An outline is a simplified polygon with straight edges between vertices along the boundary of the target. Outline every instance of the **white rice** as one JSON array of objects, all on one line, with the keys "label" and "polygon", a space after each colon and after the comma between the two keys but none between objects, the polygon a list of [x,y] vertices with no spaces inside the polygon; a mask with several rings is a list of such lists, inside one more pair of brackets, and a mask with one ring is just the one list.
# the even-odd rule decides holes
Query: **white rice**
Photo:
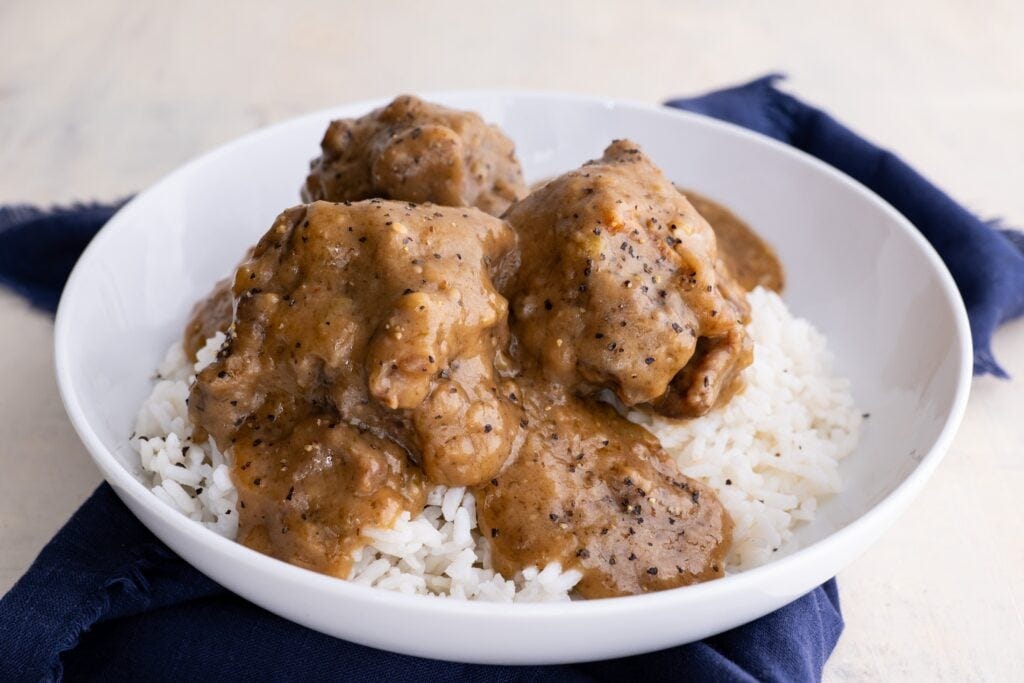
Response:
[{"label": "white rice", "polygon": [[[861,420],[846,380],[833,375],[825,338],[808,323],[791,315],[778,295],[760,288],[750,294],[753,316],[749,330],[755,346],[755,361],[745,372],[746,390],[703,418],[678,422],[633,411],[629,416],[655,433],[684,473],[713,487],[735,522],[734,541],[727,565],[730,572],[761,565],[776,552],[789,548],[795,525],[813,519],[819,499],[841,490],[838,462],[855,448]],[[370,543],[355,553],[350,581],[400,592],[505,602],[567,600],[581,574],[553,563],[542,569],[532,567],[511,578],[492,571],[487,543],[478,531],[474,497],[466,489],[437,486],[429,493],[425,509],[414,518],[405,512],[392,528],[367,531]],[[225,337],[220,332],[209,340],[194,364],[188,364],[179,342],[172,346],[158,370],[155,387],[140,409],[131,443],[139,454],[143,477],[157,497],[186,516],[231,539],[237,535],[237,493],[230,479],[230,453],[221,453],[212,441],[194,445],[185,400],[196,373],[213,360]]]},{"label": "white rice", "polygon": [[748,387],[725,405],[698,419],[680,422],[633,411],[629,417],[651,430],[676,460],[682,472],[711,486],[734,520],[734,538],[726,568],[732,572],[763,564],[776,552],[784,551],[797,523],[812,521],[819,499],[842,490],[838,463],[856,447],[862,416],[854,403],[848,380],[835,376],[825,337],[808,322],[791,315],[779,295],[759,287],[749,294],[753,320],[747,328],[755,346],[753,364],[743,372]]}]

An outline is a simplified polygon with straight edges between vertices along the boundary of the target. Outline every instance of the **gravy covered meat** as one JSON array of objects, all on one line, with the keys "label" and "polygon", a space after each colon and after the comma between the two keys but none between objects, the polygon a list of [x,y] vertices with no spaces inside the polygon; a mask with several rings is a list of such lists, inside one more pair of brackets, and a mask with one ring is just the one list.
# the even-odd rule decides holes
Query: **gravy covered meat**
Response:
[{"label": "gravy covered meat", "polygon": [[331,122],[321,143],[322,155],[312,162],[310,172],[302,191],[303,200],[353,201],[371,198],[380,198],[433,203],[451,206],[475,206],[492,215],[499,215],[513,202],[527,193],[512,141],[495,127],[487,124],[475,113],[455,110],[425,102],[413,96],[400,96],[387,106],[356,119],[342,119]]},{"label": "gravy covered meat", "polygon": [[262,552],[320,572],[346,577],[368,529],[392,526],[403,512],[418,516],[433,485],[470,487],[495,570],[507,577],[554,561],[583,575],[574,591],[587,598],[635,594],[721,577],[734,525],[712,489],[683,475],[655,437],[599,399],[609,389],[624,406],[643,405],[668,416],[700,416],[742,388],[741,372],[752,360],[745,287],[783,281],[768,269],[770,252],[749,241],[722,255],[702,211],[726,219],[711,203],[699,213],[632,142],[616,140],[600,158],[526,193],[511,141],[477,116],[402,97],[362,118],[332,122],[301,194],[311,203],[285,210],[233,274],[196,307],[185,331],[184,347],[190,359],[217,330],[227,334],[215,361],[198,374],[187,403],[197,443],[208,437],[229,454],[238,499],[239,541]]},{"label": "gravy covered meat", "polygon": [[391,526],[404,510],[417,515],[424,503],[426,491],[423,471],[412,463],[402,447],[390,439],[342,421],[339,414],[310,407],[292,414],[281,414],[281,429],[268,424],[272,412],[241,426],[234,434],[232,478],[239,496],[239,541],[252,548],[299,566],[340,577],[346,577],[352,565],[352,553],[364,544],[363,528]]},{"label": "gravy covered meat", "polygon": [[[294,497],[306,487],[318,487],[318,505],[335,509],[333,533],[338,539],[365,526],[388,526],[396,512],[423,504],[419,492],[403,490],[403,480],[419,488],[420,468],[432,482],[468,486],[492,478],[510,456],[520,420],[514,383],[505,376],[504,349],[508,347],[507,305],[492,282],[506,278],[514,262],[515,235],[505,223],[476,210],[373,200],[349,205],[320,202],[285,211],[236,272],[232,289],[235,305],[234,323],[216,361],[199,374],[189,397],[191,421],[224,448],[234,447],[243,533],[255,533],[261,547],[283,534],[289,548],[300,526],[323,526],[324,518],[308,515],[291,520],[281,535],[282,514],[268,515],[269,508],[293,509],[308,496]],[[355,463],[364,472],[341,474]],[[384,493],[387,503],[367,504]],[[294,480],[299,469],[304,479],[301,487]],[[348,482],[334,488],[325,482]]]},{"label": "gravy covered meat", "polygon": [[740,371],[752,361],[752,350],[744,328],[749,311],[742,291],[719,260],[714,234],[706,221],[631,141],[614,141],[602,158],[550,181],[510,208],[505,217],[520,235],[522,265],[508,290],[522,351],[536,358],[548,378],[590,394],[607,387],[624,405],[650,404],[667,416],[701,416],[740,387]]},{"label": "gravy covered meat", "polygon": [[508,468],[476,492],[480,530],[489,540],[495,569],[509,577],[526,566],[544,566],[552,560],[583,573],[575,591],[584,598],[608,597],[660,590],[722,577],[733,524],[711,489],[681,474],[652,434],[619,416],[609,405],[580,400],[545,383],[538,385],[523,381],[526,424],[524,443]]}]

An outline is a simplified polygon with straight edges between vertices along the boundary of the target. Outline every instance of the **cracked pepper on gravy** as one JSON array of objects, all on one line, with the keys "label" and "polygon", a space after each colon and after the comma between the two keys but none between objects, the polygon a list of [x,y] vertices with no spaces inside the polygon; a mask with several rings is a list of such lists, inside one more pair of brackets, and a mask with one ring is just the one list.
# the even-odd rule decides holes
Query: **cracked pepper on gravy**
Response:
[{"label": "cracked pepper on gravy", "polygon": [[390,526],[403,510],[418,515],[430,484],[472,487],[495,569],[510,577],[524,567],[556,561],[583,574],[575,593],[586,598],[642,593],[721,577],[733,522],[710,488],[682,474],[651,433],[628,421],[608,400],[678,418],[700,416],[742,390],[741,370],[752,362],[745,291],[759,284],[781,289],[783,273],[771,249],[725,207],[674,187],[635,144],[614,140],[601,157],[527,192],[511,140],[474,113],[455,111],[405,96],[362,118],[332,122],[301,193],[307,203],[284,211],[233,274],[196,306],[184,336],[190,356],[217,330],[228,336],[215,361],[199,374],[189,396],[189,414],[198,430],[232,453],[232,476],[239,494],[239,541],[266,554],[331,575],[346,577],[365,528]]}]

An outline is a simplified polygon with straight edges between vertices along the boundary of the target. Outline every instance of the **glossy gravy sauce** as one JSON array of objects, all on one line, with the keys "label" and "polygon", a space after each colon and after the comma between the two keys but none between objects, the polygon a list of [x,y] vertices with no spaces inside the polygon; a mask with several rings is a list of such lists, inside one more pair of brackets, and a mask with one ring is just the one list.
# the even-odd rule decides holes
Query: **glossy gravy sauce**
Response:
[{"label": "glossy gravy sauce", "polygon": [[[642,593],[721,577],[733,524],[712,489],[681,474],[655,437],[598,399],[609,390],[623,403],[670,415],[699,415],[743,388],[738,374],[752,359],[743,325],[750,315],[742,291],[758,284],[781,288],[782,270],[769,247],[728,210],[693,194],[695,211],[631,142],[619,141],[602,158],[555,180],[498,219],[478,210],[399,201],[317,202],[285,211],[234,274],[196,307],[186,330],[185,345],[191,354],[218,329],[228,334],[216,360],[199,374],[188,399],[198,438],[208,435],[233,452],[232,477],[239,494],[239,541],[268,555],[344,578],[368,527],[389,527],[403,510],[418,515],[430,485],[470,486],[476,495],[479,525],[497,570],[506,576],[554,561],[582,571],[576,594],[589,598]],[[699,214],[710,220],[720,240],[719,253],[737,280],[715,261],[714,235]]]},{"label": "glossy gravy sauce", "polygon": [[711,225],[717,238],[720,256],[738,282],[749,292],[759,285],[780,293],[784,289],[785,279],[782,265],[773,249],[745,222],[725,206],[691,190],[679,188],[695,208]]}]

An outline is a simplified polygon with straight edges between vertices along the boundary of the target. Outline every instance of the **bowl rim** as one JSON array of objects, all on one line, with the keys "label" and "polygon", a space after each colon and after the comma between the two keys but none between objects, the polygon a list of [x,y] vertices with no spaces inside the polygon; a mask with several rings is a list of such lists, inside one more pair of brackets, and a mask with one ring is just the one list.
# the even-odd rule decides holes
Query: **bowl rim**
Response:
[{"label": "bowl rim", "polygon": [[553,603],[499,603],[465,600],[440,600],[436,597],[387,591],[320,574],[265,555],[217,534],[167,506],[118,462],[87,420],[70,372],[70,354],[73,340],[68,311],[74,304],[78,284],[108,241],[115,237],[146,198],[178,178],[264,136],[271,136],[284,128],[372,109],[387,103],[392,98],[373,98],[332,106],[262,127],[190,159],[129,200],[102,228],[82,253],[65,284],[55,318],[54,361],[59,392],[72,425],[103,475],[119,495],[149,509],[197,545],[286,581],[289,585],[304,584],[311,590],[370,606],[388,603],[406,610],[519,620],[570,613],[576,616],[611,616],[633,612],[665,600],[712,600],[785,577],[792,569],[834,553],[848,539],[877,524],[888,526],[920,490],[942,460],[964,416],[974,366],[970,329],[964,303],[949,271],[933,247],[903,215],[866,186],[815,157],[758,132],[700,114],[632,100],[554,91],[506,88],[427,91],[419,95],[426,100],[445,102],[464,99],[533,99],[630,110],[676,118],[765,145],[832,178],[881,209],[919,249],[939,280],[943,297],[952,310],[956,333],[951,342],[959,347],[958,379],[951,406],[942,428],[916,466],[896,488],[849,524],[821,539],[760,566],[708,582],[648,594]]}]

